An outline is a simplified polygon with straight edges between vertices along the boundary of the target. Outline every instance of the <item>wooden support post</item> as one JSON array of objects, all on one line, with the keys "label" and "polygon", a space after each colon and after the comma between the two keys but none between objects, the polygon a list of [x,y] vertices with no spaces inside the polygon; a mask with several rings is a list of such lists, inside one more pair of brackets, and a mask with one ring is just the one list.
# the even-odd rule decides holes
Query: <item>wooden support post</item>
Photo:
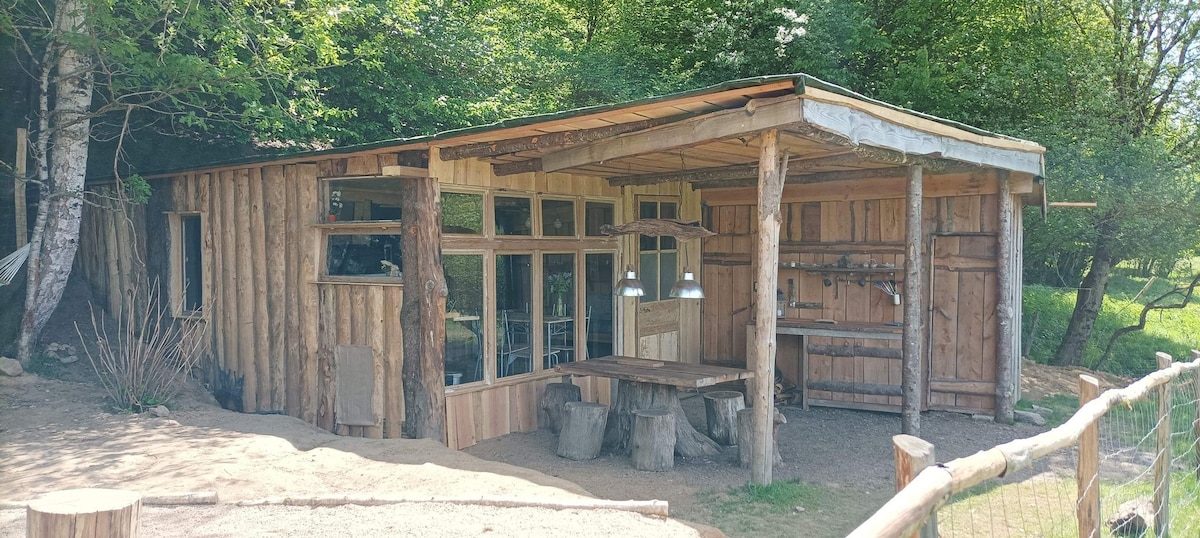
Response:
[{"label": "wooden support post", "polygon": [[[755,346],[752,360],[754,376],[751,406],[753,410],[751,479],[754,484],[768,485],[772,482],[773,444],[771,437],[773,413],[773,392],[776,351],[776,333],[775,300],[778,281],[779,234],[781,219],[780,207],[783,188],[783,179],[786,174],[786,162],[780,163],[778,131],[772,129],[761,132],[760,149],[757,214],[759,218],[756,263]],[[739,438],[739,445],[748,440]]]},{"label": "wooden support post", "polygon": [[538,414],[538,424],[539,428],[550,430],[553,434],[559,434],[563,428],[565,413],[564,404],[581,401],[581,388],[569,382],[564,383],[547,383]]},{"label": "wooden support post", "polygon": [[1014,206],[1009,171],[1003,170],[998,173],[999,190],[998,197],[998,229],[997,292],[998,296],[996,316],[997,330],[996,342],[995,421],[1004,424],[1013,424],[1014,414],[1017,360],[1016,345],[1015,308],[1019,299],[1015,292],[1016,282],[1014,273],[1018,270],[1015,264],[1016,255],[1013,218]]},{"label": "wooden support post", "polygon": [[[1193,441],[1196,463],[1195,472],[1198,480],[1200,480],[1200,367],[1192,371],[1192,394],[1194,406],[1193,429],[1193,433],[1194,437]],[[1200,359],[1200,351],[1192,350],[1192,357],[1193,361]]]},{"label": "wooden support post", "polygon": [[16,152],[14,164],[14,196],[16,248],[20,248],[26,245],[28,241],[26,188],[27,138],[27,129],[18,127],[16,137]]},{"label": "wooden support post", "polygon": [[[893,436],[893,442],[895,458],[895,484],[897,494],[906,486],[922,471],[926,468],[936,464],[935,448],[933,444],[916,437],[902,434]],[[922,528],[910,536],[913,538],[937,538],[936,510]]]},{"label": "wooden support post", "polygon": [[905,262],[905,281],[903,286],[904,310],[903,340],[902,345],[904,353],[902,372],[902,432],[909,435],[920,436],[921,387],[923,318],[922,313],[922,292],[924,261],[922,250],[922,196],[923,178],[921,165],[909,166],[906,194],[907,198]]},{"label": "wooden support post", "polygon": [[[754,408],[746,408],[737,412],[737,423],[736,428],[739,463],[742,468],[751,468],[754,447],[748,441],[752,440]],[[777,431],[780,425],[786,423],[786,417],[776,409],[773,414],[773,423],[771,431],[771,443],[772,462],[776,465],[783,462],[777,443]],[[741,442],[744,438],[747,442]]]},{"label": "wooden support post", "polygon": [[120,490],[87,488],[61,491],[46,494],[30,502],[27,507],[26,536],[30,538],[54,538],[63,537],[86,538],[129,538],[138,536],[140,518],[141,498],[138,493]]},{"label": "wooden support post", "polygon": [[737,413],[745,408],[743,393],[735,391],[716,391],[704,394],[704,399],[707,424],[707,433],[713,440],[722,445],[729,446],[736,444],[737,440]]},{"label": "wooden support post", "polygon": [[405,433],[412,438],[430,438],[442,443],[446,442],[445,380],[444,376],[445,304],[447,293],[441,258],[441,209],[436,180],[432,178],[417,178],[401,182],[403,219],[402,250],[405,254],[403,272],[404,288],[401,324],[404,337],[404,357],[402,369],[405,416]]},{"label": "wooden support post", "polygon": [[[596,458],[600,451],[604,437],[608,408],[602,404],[589,402],[569,401],[563,405],[563,422],[556,455],[573,460],[588,460]],[[673,452],[674,440],[672,435],[670,450]],[[674,432],[673,423],[669,427]]]},{"label": "wooden support post", "polygon": [[[1171,408],[1171,381],[1157,387],[1158,405],[1156,436],[1156,455],[1153,466],[1154,476],[1153,502],[1155,526],[1155,536],[1162,538],[1169,536],[1170,530],[1170,486],[1171,448],[1170,444],[1171,424],[1170,412]],[[1170,367],[1173,360],[1171,355],[1160,352],[1155,354],[1159,371]]]},{"label": "wooden support post", "polygon": [[649,408],[634,412],[635,420],[631,444],[631,458],[633,466],[638,470],[651,471],[668,471],[673,468],[676,439],[675,419],[672,412],[664,408]]},{"label": "wooden support post", "polygon": [[[1099,455],[1099,425],[1094,420],[1079,437],[1077,467],[1077,519],[1080,538],[1100,538]],[[1094,377],[1080,374],[1080,407],[1098,397],[1100,390],[1098,380]]]}]

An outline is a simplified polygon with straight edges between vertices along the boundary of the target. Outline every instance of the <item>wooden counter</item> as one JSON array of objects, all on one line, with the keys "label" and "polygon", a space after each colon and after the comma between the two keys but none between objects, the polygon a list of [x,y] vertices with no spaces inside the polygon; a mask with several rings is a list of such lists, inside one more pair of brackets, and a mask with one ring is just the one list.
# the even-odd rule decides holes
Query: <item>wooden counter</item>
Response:
[{"label": "wooden counter", "polygon": [[[813,320],[789,319],[777,319],[776,334],[781,334],[805,336],[823,336],[845,338],[857,338],[891,340],[902,340],[903,325],[890,325],[882,323],[856,322],[845,321],[836,323],[826,323]],[[752,321],[749,326],[752,330],[754,326]]]}]

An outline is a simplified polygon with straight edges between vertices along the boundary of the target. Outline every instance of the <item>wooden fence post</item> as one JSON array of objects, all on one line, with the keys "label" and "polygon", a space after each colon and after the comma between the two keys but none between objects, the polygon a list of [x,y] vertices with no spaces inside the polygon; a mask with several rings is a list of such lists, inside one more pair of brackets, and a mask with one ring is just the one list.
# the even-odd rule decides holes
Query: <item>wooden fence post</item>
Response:
[{"label": "wooden fence post", "polygon": [[[1098,420],[1092,422],[1079,437],[1078,443],[1077,476],[1077,519],[1080,538],[1096,538],[1100,537],[1099,452],[1099,429]],[[1100,393],[1099,382],[1096,378],[1088,375],[1080,375],[1080,407],[1095,399]]]},{"label": "wooden fence post", "polygon": [[18,127],[17,132],[16,153],[14,164],[15,168],[14,181],[14,196],[16,247],[21,249],[28,241],[27,218],[26,183],[27,143],[27,129]]},{"label": "wooden fence post", "polygon": [[[893,436],[893,442],[895,458],[895,476],[896,492],[898,493],[906,486],[924,469],[936,464],[935,448],[933,444],[914,436],[902,434]],[[912,534],[911,538],[934,538],[938,537],[936,510],[921,528]]]},{"label": "wooden fence post", "polygon": [[[1155,535],[1160,538],[1169,537],[1170,515],[1169,507],[1170,497],[1170,472],[1171,450],[1170,444],[1171,422],[1170,416],[1171,404],[1171,381],[1158,386],[1158,408],[1156,434],[1156,454],[1154,462],[1154,476],[1153,505],[1155,513]],[[1170,367],[1173,359],[1169,354],[1160,352],[1155,354],[1158,368],[1162,370]]]}]

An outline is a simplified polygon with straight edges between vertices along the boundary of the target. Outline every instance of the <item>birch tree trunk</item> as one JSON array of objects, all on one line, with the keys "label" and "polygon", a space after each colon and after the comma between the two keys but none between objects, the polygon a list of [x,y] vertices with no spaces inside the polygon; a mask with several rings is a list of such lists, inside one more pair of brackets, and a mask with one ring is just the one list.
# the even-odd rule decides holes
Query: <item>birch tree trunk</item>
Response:
[{"label": "birch tree trunk", "polygon": [[[57,53],[54,110],[50,112],[44,104],[40,111],[44,118],[49,113],[52,132],[38,132],[44,151],[40,167],[48,166],[48,173],[40,189],[41,193],[28,263],[25,307],[18,344],[18,358],[23,365],[28,366],[40,334],[62,297],[77,249],[82,209],[82,193],[85,178],[90,130],[90,113],[93,86],[91,57],[71,46],[67,40],[57,43]],[[79,0],[63,0],[56,4],[56,25],[60,33],[87,34],[85,5]]]}]

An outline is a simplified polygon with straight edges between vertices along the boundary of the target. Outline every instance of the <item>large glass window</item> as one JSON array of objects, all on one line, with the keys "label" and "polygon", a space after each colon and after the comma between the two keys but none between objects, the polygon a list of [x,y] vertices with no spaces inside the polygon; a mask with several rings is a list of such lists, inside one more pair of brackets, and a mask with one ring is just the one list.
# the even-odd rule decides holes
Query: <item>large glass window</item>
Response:
[{"label": "large glass window", "polygon": [[543,235],[548,237],[561,236],[571,237],[575,235],[575,206],[574,201],[564,200],[542,199],[541,204],[542,213],[541,218]]},{"label": "large glass window", "polygon": [[586,253],[585,258],[585,326],[584,339],[586,343],[586,354],[578,359],[583,359],[607,356],[613,354],[614,314],[615,299],[612,290],[615,280],[614,263],[615,255],[611,253]]},{"label": "large glass window", "polygon": [[442,257],[448,294],[446,303],[445,372],[447,386],[476,381],[483,379],[483,266],[484,256],[480,254],[447,254]]},{"label": "large glass window", "polygon": [[543,331],[546,341],[544,368],[549,368],[559,363],[572,361],[577,359],[575,331],[576,310],[575,305],[575,254],[543,254],[543,263],[544,284],[543,291]]},{"label": "large glass window", "polygon": [[[657,237],[641,235],[639,242],[639,269],[645,292],[641,299],[642,303],[668,299],[668,294],[676,279],[678,261],[677,242],[675,238],[667,236]],[[677,219],[678,215],[678,203],[674,201],[656,200],[641,200],[639,204],[639,218]]]},{"label": "large glass window", "polygon": [[444,192],[441,194],[442,210],[442,232],[446,234],[471,234],[478,235],[483,233],[483,196],[480,194]]},{"label": "large glass window", "polygon": [[327,255],[326,274],[332,276],[347,276],[351,275],[383,277],[400,277],[403,269],[401,250],[401,237],[397,235],[369,234],[332,234],[327,236]]},{"label": "large glass window", "polygon": [[504,235],[531,236],[533,228],[531,199],[523,197],[495,196],[494,201],[495,223],[495,234],[499,236]]},{"label": "large glass window", "polygon": [[401,221],[401,182],[406,180],[393,178],[357,178],[355,179],[339,179],[327,181],[329,206],[327,218],[327,222],[366,221]]},{"label": "large glass window", "polygon": [[497,360],[497,377],[505,377],[533,371],[534,342],[531,322],[535,313],[530,311],[532,296],[532,254],[502,254],[496,256],[496,303],[497,325],[496,338]]}]

